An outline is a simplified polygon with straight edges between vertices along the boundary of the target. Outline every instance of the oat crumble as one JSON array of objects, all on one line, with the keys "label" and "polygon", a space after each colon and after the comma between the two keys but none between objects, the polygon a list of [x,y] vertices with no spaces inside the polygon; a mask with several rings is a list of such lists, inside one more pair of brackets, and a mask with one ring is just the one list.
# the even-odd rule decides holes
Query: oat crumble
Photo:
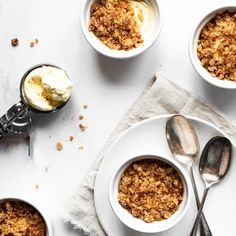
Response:
[{"label": "oat crumble", "polygon": [[231,12],[227,11],[217,15],[205,25],[200,34],[197,49],[197,53],[203,67],[207,69],[213,77],[216,77],[221,80],[227,80],[236,81],[236,12]]},{"label": "oat crumble", "polygon": [[19,42],[18,38],[14,38],[12,39],[11,40],[11,45],[14,47],[18,46]]},{"label": "oat crumble", "polygon": [[58,151],[62,151],[63,149],[63,144],[59,142],[56,144],[56,148]]},{"label": "oat crumble", "polygon": [[168,164],[158,160],[146,159],[145,160],[137,161],[131,164],[125,171],[122,176],[119,184],[118,197],[119,203],[133,215],[133,216],[141,219],[148,223],[151,222],[165,220],[175,213],[179,206],[182,200],[183,190],[183,184],[179,175],[175,169]]},{"label": "oat crumble", "polygon": [[34,208],[28,204],[20,201],[14,201],[10,200],[4,202],[0,204],[0,235],[3,236],[46,236],[46,225],[44,220],[38,211]]},{"label": "oat crumble", "polygon": [[112,49],[121,50],[128,50],[139,47],[144,41],[141,35],[139,27],[135,18],[135,13],[132,5],[130,0],[98,0],[92,4],[90,11],[90,17],[89,30],[93,32],[105,45]]}]

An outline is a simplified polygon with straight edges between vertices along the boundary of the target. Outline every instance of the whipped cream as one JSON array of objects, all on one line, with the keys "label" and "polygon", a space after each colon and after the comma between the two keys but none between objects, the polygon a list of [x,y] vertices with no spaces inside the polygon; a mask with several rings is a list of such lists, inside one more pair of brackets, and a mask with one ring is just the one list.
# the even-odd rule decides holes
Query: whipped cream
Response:
[{"label": "whipped cream", "polygon": [[43,66],[35,69],[30,72],[27,76],[24,82],[22,89],[22,93],[25,100],[29,105],[38,110],[43,111],[50,111],[55,109],[60,106],[64,103],[70,98],[72,89],[72,84],[70,80],[66,74],[63,70],[52,66]]},{"label": "whipped cream", "polygon": [[155,24],[156,17],[155,13],[155,9],[151,2],[147,0],[131,0],[131,3],[134,9],[135,15],[136,20],[138,25],[140,29],[140,32],[144,40],[144,41],[150,37],[152,36],[152,31],[153,27]]}]

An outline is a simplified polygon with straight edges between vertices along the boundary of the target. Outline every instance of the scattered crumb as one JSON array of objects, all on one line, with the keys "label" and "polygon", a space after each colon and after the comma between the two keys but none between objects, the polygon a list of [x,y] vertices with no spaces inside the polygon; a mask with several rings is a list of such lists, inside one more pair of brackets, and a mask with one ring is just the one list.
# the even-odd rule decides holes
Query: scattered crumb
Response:
[{"label": "scattered crumb", "polygon": [[44,168],[45,172],[48,172],[49,168],[47,166],[45,167]]},{"label": "scattered crumb", "polygon": [[26,144],[29,144],[30,142],[30,135],[26,134],[28,135],[25,135],[24,139]]},{"label": "scattered crumb", "polygon": [[36,183],[35,187],[38,191],[39,188],[39,185],[37,184]]},{"label": "scattered crumb", "polygon": [[63,150],[63,144],[59,142],[56,144],[56,149],[59,151]]},{"label": "scattered crumb", "polygon": [[85,125],[81,124],[79,124],[79,126],[82,132],[85,131],[86,128],[89,128]]},{"label": "scattered crumb", "polygon": [[80,150],[83,150],[84,148],[83,144],[82,146],[79,147]]},{"label": "scattered crumb", "polygon": [[35,44],[32,40],[29,45],[31,46],[29,47],[34,47],[35,45]]},{"label": "scattered crumb", "polygon": [[73,135],[72,137],[71,135],[69,139],[70,141],[71,143],[74,139]]},{"label": "scattered crumb", "polygon": [[14,47],[18,46],[19,42],[18,38],[14,38],[12,39],[11,40],[11,45]]},{"label": "scattered crumb", "polygon": [[83,107],[85,110],[88,108],[88,105],[85,104]]},{"label": "scattered crumb", "polygon": [[38,44],[39,42],[39,40],[37,39],[35,39],[35,44]]},{"label": "scattered crumb", "polygon": [[84,116],[83,115],[79,115],[79,120],[83,120],[84,118]]}]

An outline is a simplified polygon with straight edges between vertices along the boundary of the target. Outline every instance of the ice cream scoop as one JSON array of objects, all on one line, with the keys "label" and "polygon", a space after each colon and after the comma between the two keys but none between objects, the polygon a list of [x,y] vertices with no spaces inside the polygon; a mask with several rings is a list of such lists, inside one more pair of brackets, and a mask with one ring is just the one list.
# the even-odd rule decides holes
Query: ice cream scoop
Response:
[{"label": "ice cream scoop", "polygon": [[[67,103],[70,98],[72,90],[72,84],[68,76],[64,70],[57,66],[49,64],[39,64],[30,68],[23,76],[21,80],[20,87],[20,92],[21,100],[10,108],[5,115],[0,118],[0,139],[6,135],[10,131],[16,133],[24,133],[24,127],[27,126],[28,127],[31,123],[29,113],[29,111],[44,113],[54,112],[60,109]],[[27,117],[28,122],[23,118]],[[23,125],[22,120],[25,120]]]}]

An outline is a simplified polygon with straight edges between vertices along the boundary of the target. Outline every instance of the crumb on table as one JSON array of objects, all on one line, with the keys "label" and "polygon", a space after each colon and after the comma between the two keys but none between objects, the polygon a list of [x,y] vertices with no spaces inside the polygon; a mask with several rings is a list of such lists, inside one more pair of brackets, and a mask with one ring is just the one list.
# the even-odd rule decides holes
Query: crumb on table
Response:
[{"label": "crumb on table", "polygon": [[19,45],[19,41],[18,38],[15,38],[11,39],[11,44],[14,48],[15,47]]},{"label": "crumb on table", "polygon": [[62,151],[63,149],[63,144],[60,142],[59,141],[56,145],[56,149],[59,151]]}]

